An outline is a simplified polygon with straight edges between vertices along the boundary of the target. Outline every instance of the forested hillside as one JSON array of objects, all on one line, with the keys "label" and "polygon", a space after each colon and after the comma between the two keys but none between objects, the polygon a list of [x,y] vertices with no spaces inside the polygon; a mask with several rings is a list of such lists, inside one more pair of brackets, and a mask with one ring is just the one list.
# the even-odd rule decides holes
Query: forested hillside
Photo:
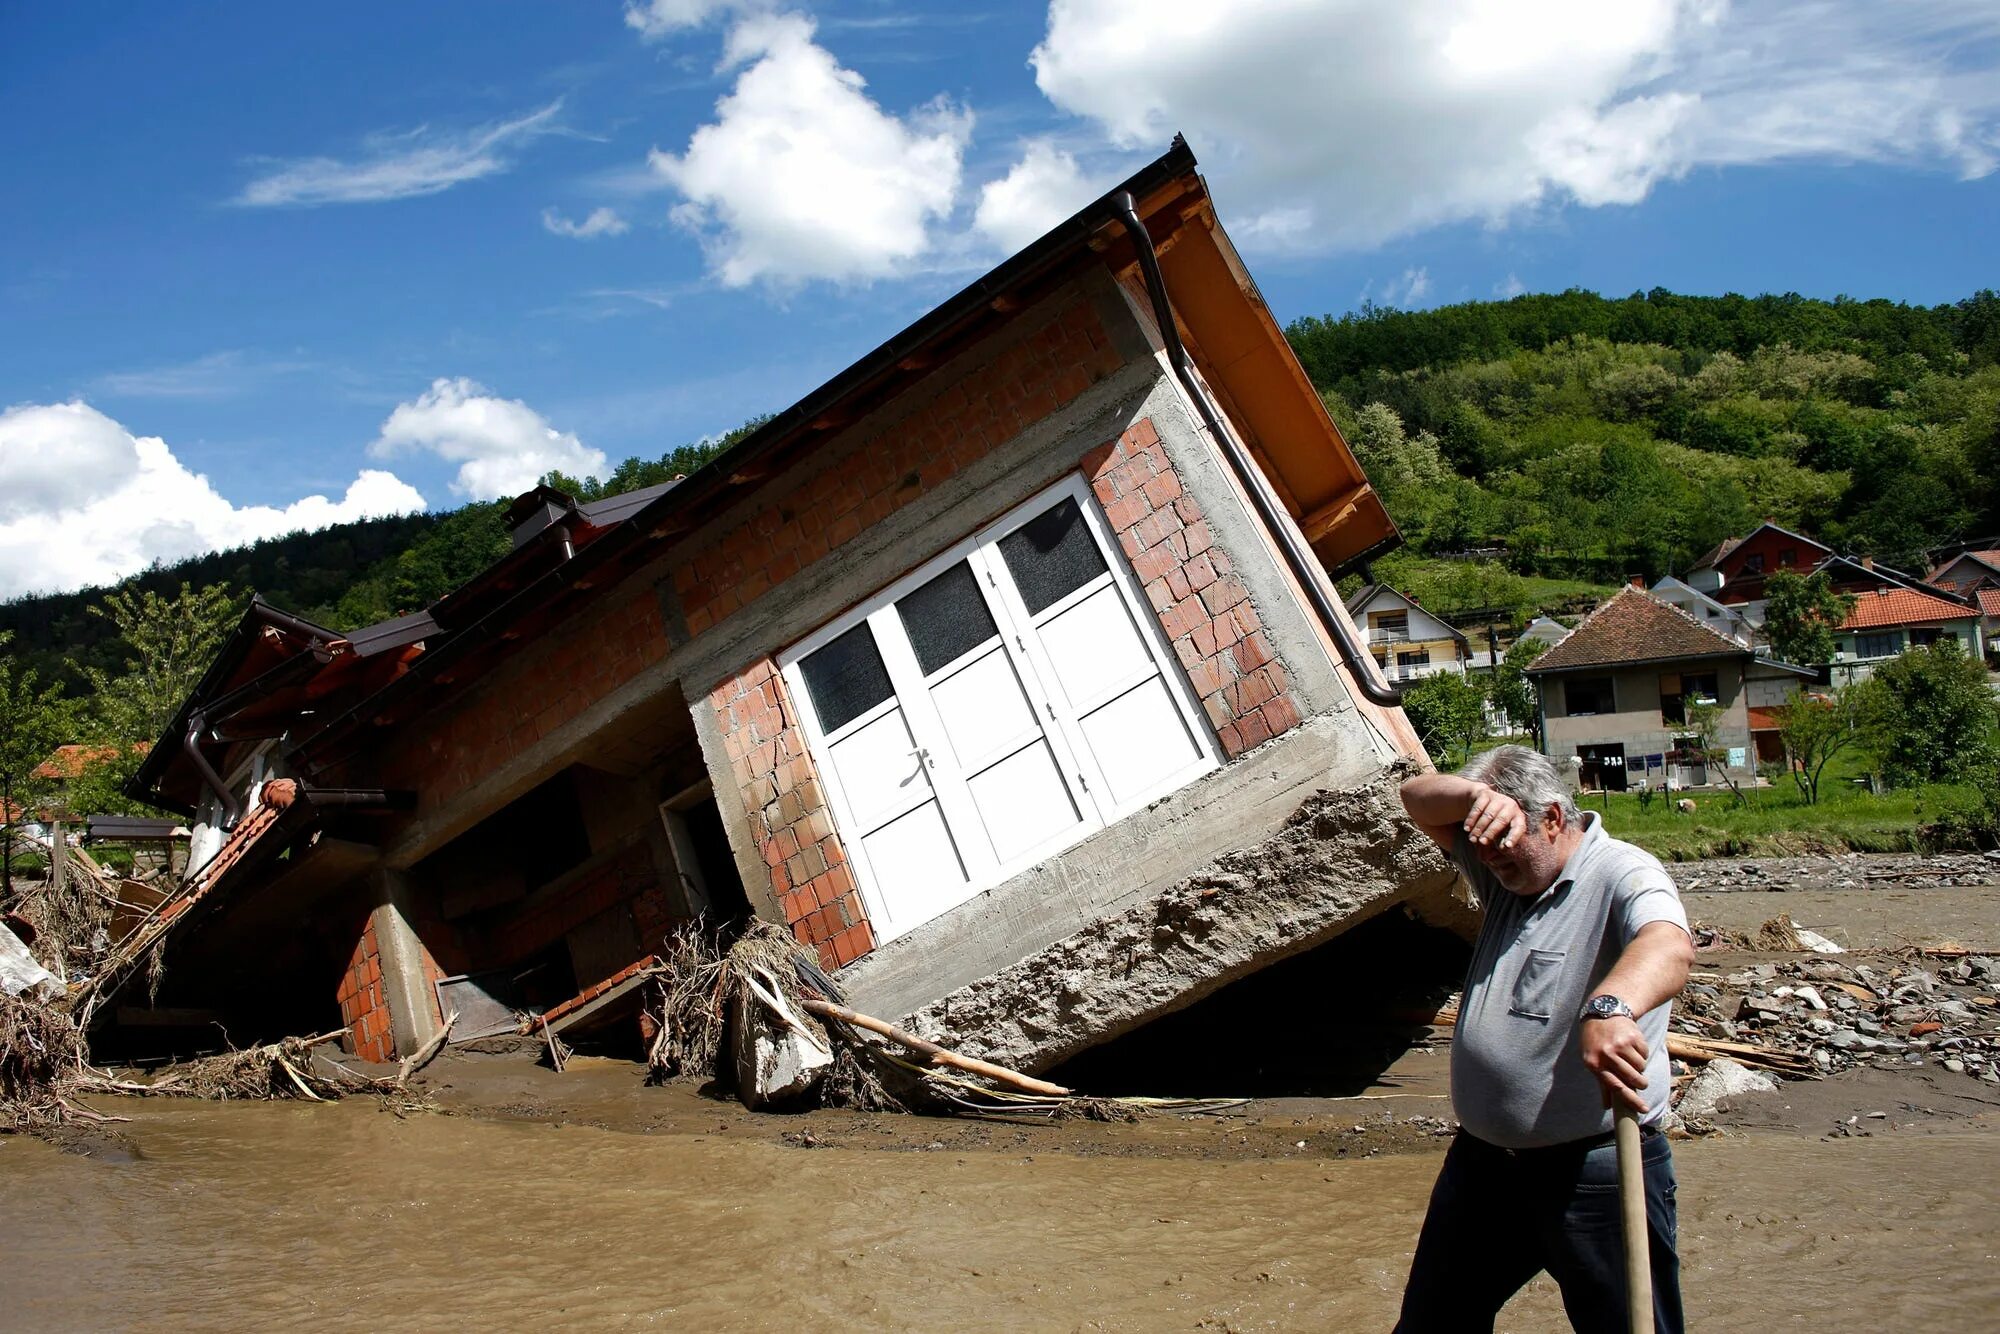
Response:
[{"label": "forested hillside", "polygon": [[[2000,531],[2000,295],[1987,290],[1954,305],[1926,308],[1881,301],[1679,296],[1658,291],[1614,301],[1577,291],[1409,312],[1371,308],[1339,318],[1301,319],[1287,333],[1404,531],[1408,546],[1375,571],[1442,609],[1533,604],[1537,577],[1604,582],[1683,571],[1707,548],[1765,518],[1810,532],[1838,547],[1921,573],[1928,552]],[[1487,561],[1439,562],[1437,556],[1498,548]]]}]

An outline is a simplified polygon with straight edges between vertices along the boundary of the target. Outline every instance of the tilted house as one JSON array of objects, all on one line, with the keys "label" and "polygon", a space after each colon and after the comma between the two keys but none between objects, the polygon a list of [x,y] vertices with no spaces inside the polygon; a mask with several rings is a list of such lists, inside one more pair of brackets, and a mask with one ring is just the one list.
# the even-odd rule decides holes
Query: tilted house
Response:
[{"label": "tilted house", "polygon": [[1623,790],[1640,782],[1698,787],[1720,779],[1687,726],[1690,703],[1699,701],[1722,709],[1712,741],[1739,782],[1754,775],[1750,698],[1759,681],[1777,678],[1809,683],[1812,671],[1758,659],[1751,649],[1642,589],[1631,585],[1609,599],[1530,666],[1526,674],[1535,682],[1543,716],[1544,750],[1553,757],[1578,759],[1583,784],[1592,789]]},{"label": "tilted house", "polygon": [[[1394,530],[1222,231],[1188,150],[1170,152],[681,482],[584,507],[543,488],[514,503],[514,552],[425,612],[343,636],[257,606],[141,773],[140,790],[213,830],[166,979],[189,1008],[279,1014],[296,1026],[347,1023],[363,1055],[405,1053],[437,1031],[444,1013],[548,1012],[579,1025],[609,1006],[673,921],[757,912],[815,949],[857,1005],[1038,1068],[1395,905],[1421,899],[1447,912],[1450,875],[1400,817],[1386,779],[1423,753],[1333,593],[1329,576],[1395,541]],[[1191,883],[1220,856],[1280,834],[1321,839],[1338,872]],[[1354,792],[1347,816],[1286,823],[1317,791]]]}]

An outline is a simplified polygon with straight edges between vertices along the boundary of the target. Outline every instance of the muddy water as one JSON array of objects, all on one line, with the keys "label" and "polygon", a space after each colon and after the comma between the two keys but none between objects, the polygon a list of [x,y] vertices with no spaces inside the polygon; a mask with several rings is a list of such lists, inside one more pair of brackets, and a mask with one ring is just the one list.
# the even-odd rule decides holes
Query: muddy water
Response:
[{"label": "muddy water", "polygon": [[[638,1130],[436,1114],[402,1118],[360,1101],[325,1106],[138,1105],[129,1160],[79,1157],[24,1138],[0,1143],[0,1325],[32,1329],[265,1327],[361,1320],[413,1328],[667,1325],[724,1329],[1386,1329],[1437,1159],[1433,1152],[1343,1162],[1309,1152],[1282,1159],[1078,1155],[997,1138],[981,1149],[935,1148],[898,1130],[885,1140],[901,1149],[801,1148],[727,1122]],[[1877,1327],[1931,1321],[1937,1329],[1993,1328],[2000,1302],[1999,1126],[1973,1119],[1934,1132],[1829,1141],[1770,1131],[1680,1149],[1689,1312],[1699,1328]],[[1520,1297],[1501,1320],[1506,1330],[1564,1329],[1557,1298],[1544,1281]],[[1152,1123],[1106,1131],[1147,1140]]]}]

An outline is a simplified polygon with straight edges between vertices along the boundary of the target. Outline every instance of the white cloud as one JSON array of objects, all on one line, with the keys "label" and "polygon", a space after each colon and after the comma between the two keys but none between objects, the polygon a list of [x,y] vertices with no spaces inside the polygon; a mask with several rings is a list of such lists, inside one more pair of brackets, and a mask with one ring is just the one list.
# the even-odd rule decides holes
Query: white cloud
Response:
[{"label": "white cloud", "polygon": [[1430,294],[1432,286],[1427,267],[1413,267],[1405,269],[1401,275],[1378,286],[1372,282],[1365,287],[1362,294],[1363,300],[1372,300],[1379,305],[1407,310],[1421,307]]},{"label": "white cloud", "polygon": [[106,373],[92,381],[92,388],[105,394],[120,397],[210,399],[230,398],[253,390],[281,376],[317,369],[312,362],[253,358],[233,349],[207,354],[187,362]]},{"label": "white cloud", "polygon": [[615,236],[625,234],[629,229],[629,223],[610,207],[601,207],[594,210],[580,222],[571,220],[559,214],[552,208],[543,210],[542,221],[545,229],[557,235],[578,239],[589,239],[601,236]]},{"label": "white cloud", "polygon": [[624,10],[624,22],[648,41],[657,40],[684,29],[700,27],[719,15],[768,7],[756,0],[627,0]]},{"label": "white cloud", "polygon": [[0,598],[111,583],[149,566],[302,530],[427,508],[423,496],[389,472],[362,470],[339,500],[313,494],[286,506],[236,506],[217,492],[206,477],[189,471],[158,437],[135,437],[117,422],[81,402],[17,405],[0,413]]},{"label": "white cloud", "polygon": [[1229,8],[1201,0],[1051,0],[1047,33],[1031,57],[1040,89],[1059,107],[1094,122],[1113,146],[1157,150],[1176,129],[1187,130],[1245,242],[1276,248],[1362,247],[1430,226],[1471,219],[1499,223],[1540,206],[1633,204],[1659,183],[1698,167],[1812,160],[1889,162],[1982,175],[2000,162],[2000,81],[1992,67],[2000,10],[1931,0],[1885,5],[1847,1],[1730,7],[1720,0],[1441,0],[1417,6],[1287,0]]},{"label": "white cloud", "polygon": [[603,474],[607,460],[603,452],[586,446],[573,434],[558,431],[524,402],[493,397],[483,386],[463,377],[437,379],[418,399],[397,405],[368,449],[371,457],[388,458],[411,451],[426,452],[460,465],[451,490],[470,499],[508,498],[534,486],[540,477],[553,469],[578,477]]},{"label": "white cloud", "polygon": [[1524,283],[1514,273],[1509,273],[1503,282],[1495,284],[1494,294],[1497,299],[1507,300],[1525,293],[1527,289]]},{"label": "white cloud", "polygon": [[973,227],[1009,251],[1021,249],[1090,201],[1098,192],[1071,154],[1044,137],[1026,142],[1022,156],[1005,177],[983,185]]},{"label": "white cloud", "polygon": [[864,94],[865,81],[813,41],[814,24],[802,15],[745,17],[728,35],[722,69],[743,68],[732,91],[717,102],[715,121],[696,130],[682,155],[653,151],[652,168],[685,199],[671,216],[701,237],[713,269],[727,287],[763,281],[782,286],[811,280],[866,281],[900,272],[932,247],[931,224],[952,212],[973,117],[940,98],[899,119]]},{"label": "white cloud", "polygon": [[337,203],[379,202],[437,193],[456,185],[506,171],[512,164],[511,153],[521,144],[555,130],[552,123],[562,104],[560,100],[516,119],[458,132],[436,132],[425,126],[402,134],[371,136],[359,157],[347,160],[319,157],[282,161],[246,186],[233,202],[247,206],[314,206]]}]

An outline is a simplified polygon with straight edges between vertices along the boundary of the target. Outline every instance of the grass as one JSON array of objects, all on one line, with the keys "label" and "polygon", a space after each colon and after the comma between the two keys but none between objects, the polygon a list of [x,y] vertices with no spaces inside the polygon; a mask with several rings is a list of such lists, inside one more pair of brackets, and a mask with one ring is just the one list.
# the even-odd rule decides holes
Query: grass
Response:
[{"label": "grass", "polygon": [[[1857,782],[1862,767],[1853,757],[1841,756],[1822,778],[1819,803],[1811,805],[1788,776],[1762,788],[1744,787],[1742,805],[1724,788],[1656,795],[1647,809],[1636,793],[1581,793],[1580,806],[1603,813],[1609,832],[1668,862],[1730,856],[1778,856],[1865,852],[1933,851],[1919,839],[1921,828],[1952,806],[1963,806],[1977,797],[1971,788],[1939,784],[1872,794]],[[1680,812],[1674,803],[1682,797],[1696,802],[1693,814]]]}]

